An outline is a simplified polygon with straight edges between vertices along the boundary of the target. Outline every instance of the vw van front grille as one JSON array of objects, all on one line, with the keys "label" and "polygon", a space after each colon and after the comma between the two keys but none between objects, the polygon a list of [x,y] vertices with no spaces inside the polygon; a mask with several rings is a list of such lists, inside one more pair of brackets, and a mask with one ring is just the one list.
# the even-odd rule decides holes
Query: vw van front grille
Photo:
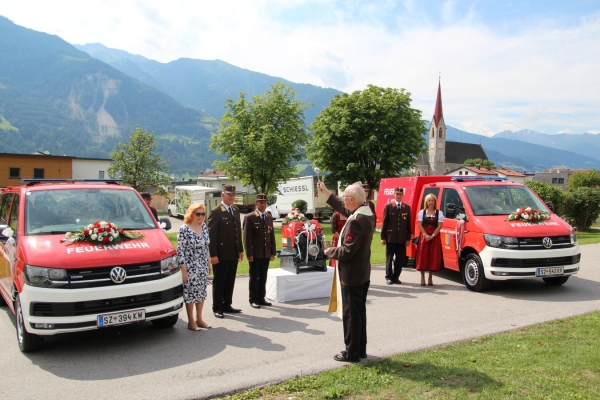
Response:
[{"label": "vw van front grille", "polygon": [[581,254],[579,254],[572,256],[539,258],[527,259],[505,258],[492,258],[491,263],[491,267],[516,268],[533,268],[542,267],[565,266],[576,264],[580,262]]},{"label": "vw van front grille", "polygon": [[571,244],[571,239],[568,235],[566,236],[562,236],[548,237],[551,239],[552,243],[551,247],[545,247],[543,243],[545,237],[540,237],[518,238],[519,244],[518,248],[513,246],[513,249],[520,250],[546,250],[550,248],[553,249],[559,249],[572,247],[575,245]]},{"label": "vw van front grille", "polygon": [[115,283],[111,280],[110,275],[111,271],[118,266],[95,268],[75,269],[67,270],[67,278],[69,282],[67,285],[61,286],[61,289],[75,289],[97,287],[119,285],[123,285],[132,283],[136,283],[164,278],[167,275],[161,275],[160,270],[160,262],[149,263],[128,265],[123,265],[119,266],[125,270],[126,274],[126,279],[121,283]]}]

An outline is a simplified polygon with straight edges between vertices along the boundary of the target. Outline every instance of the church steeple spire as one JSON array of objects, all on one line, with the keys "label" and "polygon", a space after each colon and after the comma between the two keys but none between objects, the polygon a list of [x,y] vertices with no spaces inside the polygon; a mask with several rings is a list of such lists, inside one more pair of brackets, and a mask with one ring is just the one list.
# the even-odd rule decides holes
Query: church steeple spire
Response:
[{"label": "church steeple spire", "polygon": [[436,102],[433,120],[435,125],[438,126],[440,122],[443,117],[442,103],[441,90],[441,82],[439,82],[438,85],[438,89]]}]

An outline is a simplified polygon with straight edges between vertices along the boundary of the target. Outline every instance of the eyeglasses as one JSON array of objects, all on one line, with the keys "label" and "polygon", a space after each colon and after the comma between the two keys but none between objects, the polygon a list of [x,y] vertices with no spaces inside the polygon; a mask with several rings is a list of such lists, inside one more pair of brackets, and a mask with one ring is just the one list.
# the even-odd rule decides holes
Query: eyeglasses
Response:
[{"label": "eyeglasses", "polygon": [[206,214],[207,213],[197,212],[194,214],[199,217],[201,216],[205,216]]}]

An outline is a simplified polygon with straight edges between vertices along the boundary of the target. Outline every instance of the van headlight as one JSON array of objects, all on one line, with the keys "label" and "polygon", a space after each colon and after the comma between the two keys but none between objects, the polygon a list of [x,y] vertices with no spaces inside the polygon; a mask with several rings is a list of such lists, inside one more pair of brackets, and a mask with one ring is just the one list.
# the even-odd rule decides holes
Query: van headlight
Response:
[{"label": "van headlight", "polygon": [[32,286],[51,288],[52,287],[59,287],[68,284],[66,269],[48,268],[38,267],[29,265],[25,265],[25,277],[26,283]]},{"label": "van headlight", "polygon": [[171,275],[179,271],[180,267],[177,262],[176,256],[172,256],[165,259],[161,260],[161,274],[166,275]]},{"label": "van headlight", "polygon": [[500,248],[518,248],[519,244],[518,239],[515,237],[500,236],[498,235],[484,234],[484,238],[487,245],[491,247]]},{"label": "van headlight", "polygon": [[571,245],[573,245],[577,244],[577,238],[575,233],[571,233],[573,234],[570,234],[570,241]]}]

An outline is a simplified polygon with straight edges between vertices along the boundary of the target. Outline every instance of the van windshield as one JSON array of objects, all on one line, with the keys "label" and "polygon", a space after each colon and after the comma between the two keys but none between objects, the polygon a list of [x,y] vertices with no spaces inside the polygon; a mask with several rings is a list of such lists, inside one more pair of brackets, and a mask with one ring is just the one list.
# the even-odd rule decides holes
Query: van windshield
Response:
[{"label": "van windshield", "polygon": [[54,189],[52,190],[40,190],[28,192],[26,202],[25,225],[26,235],[59,234],[78,230],[95,221],[108,221],[126,230],[154,229],[156,225],[153,218],[135,192],[126,190],[94,189]]},{"label": "van windshield", "polygon": [[495,185],[491,186],[472,186],[463,188],[468,198],[474,214],[479,216],[486,215],[507,215],[515,212],[518,208],[525,207],[529,207],[546,212],[550,212],[545,204],[525,186],[508,186]]}]

